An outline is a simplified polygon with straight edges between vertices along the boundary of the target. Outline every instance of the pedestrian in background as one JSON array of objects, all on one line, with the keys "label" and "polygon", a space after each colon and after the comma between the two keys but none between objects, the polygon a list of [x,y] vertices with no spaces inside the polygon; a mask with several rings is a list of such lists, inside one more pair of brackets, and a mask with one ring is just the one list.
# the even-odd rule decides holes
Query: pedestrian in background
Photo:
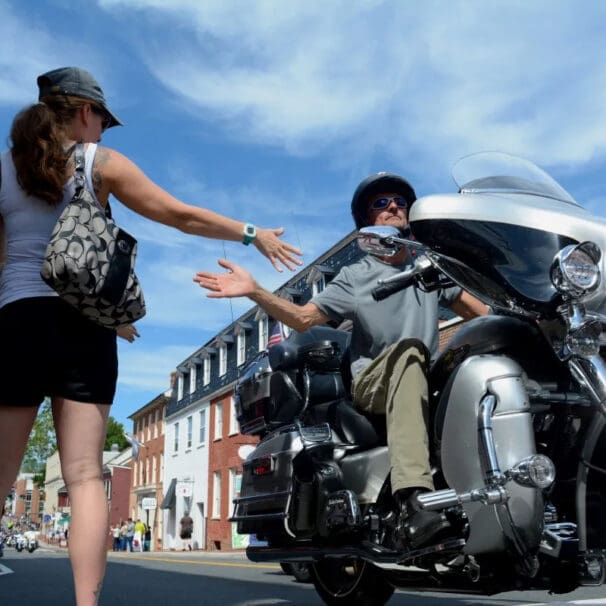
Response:
[{"label": "pedestrian in background", "polygon": [[127,542],[126,538],[128,527],[127,523],[128,522],[124,521],[121,523],[120,530],[120,551],[126,551],[127,547]]},{"label": "pedestrian in background", "polygon": [[116,552],[120,550],[120,522],[112,526],[110,532],[113,539],[112,547],[112,551]]},{"label": "pedestrian in background", "polygon": [[144,522],[139,519],[137,519],[135,523],[134,530],[134,549],[142,553],[143,549],[143,543],[146,526]]},{"label": "pedestrian in background", "polygon": [[193,530],[193,520],[190,516],[188,511],[185,511],[184,515],[180,521],[180,537],[183,541],[183,545],[182,550],[185,551],[186,549],[191,550],[192,548],[191,541]]},{"label": "pedestrian in background", "polygon": [[125,536],[126,540],[126,544],[128,551],[133,552],[133,545],[135,529],[135,525],[132,518],[128,517],[126,525],[126,534]]},{"label": "pedestrian in background", "polygon": [[[73,531],[69,543],[77,606],[96,606],[101,590],[107,559],[108,507],[103,480],[101,453],[103,449],[110,406],[114,398],[117,376],[116,332],[96,324],[65,302],[41,279],[40,272],[48,241],[57,220],[74,195],[75,150],[78,143],[84,143],[84,167],[86,186],[102,210],[106,208],[111,195],[141,216],[194,235],[253,244],[278,270],[300,266],[299,251],[279,238],[284,229],[262,229],[197,206],[184,204],[154,183],[128,158],[114,150],[97,145],[106,129],[122,124],[108,106],[101,87],[91,74],[77,67],[61,67],[38,76],[39,102],[23,109],[14,118],[10,133],[10,149],[0,154],[0,208],[6,244],[6,261],[0,275],[0,332],[3,349],[11,354],[5,358],[0,371],[0,498],[2,503],[17,475],[40,403],[47,397],[51,399],[62,473],[69,494]],[[32,373],[32,357],[43,361]]]}]

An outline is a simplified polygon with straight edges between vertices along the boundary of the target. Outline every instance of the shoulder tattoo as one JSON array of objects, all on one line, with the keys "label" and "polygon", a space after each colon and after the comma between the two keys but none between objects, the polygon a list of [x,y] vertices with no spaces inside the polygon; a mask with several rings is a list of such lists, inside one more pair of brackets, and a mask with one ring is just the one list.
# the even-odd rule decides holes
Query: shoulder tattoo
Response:
[{"label": "shoulder tattoo", "polygon": [[110,151],[103,147],[98,147],[94,159],[92,173],[92,181],[95,195],[99,195],[103,186],[103,179],[102,170],[104,165],[110,160],[111,156]]}]

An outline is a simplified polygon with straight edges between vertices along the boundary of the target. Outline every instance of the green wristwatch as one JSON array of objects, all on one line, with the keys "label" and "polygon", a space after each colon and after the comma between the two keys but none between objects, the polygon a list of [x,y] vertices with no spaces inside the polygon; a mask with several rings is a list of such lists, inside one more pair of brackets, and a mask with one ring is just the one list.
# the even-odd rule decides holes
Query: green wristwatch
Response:
[{"label": "green wristwatch", "polygon": [[253,242],[257,235],[256,229],[254,225],[250,223],[247,223],[244,228],[243,235],[243,244],[248,245]]}]

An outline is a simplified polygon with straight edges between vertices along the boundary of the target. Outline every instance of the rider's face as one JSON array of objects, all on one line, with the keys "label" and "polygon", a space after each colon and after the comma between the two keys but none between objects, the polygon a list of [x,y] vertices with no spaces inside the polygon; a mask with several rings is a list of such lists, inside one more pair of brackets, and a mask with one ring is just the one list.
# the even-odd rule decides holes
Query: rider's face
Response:
[{"label": "rider's face", "polygon": [[[368,204],[368,225],[387,225],[399,228],[403,228],[407,226],[408,222],[408,216],[407,207],[398,205],[398,201],[402,200],[401,194],[390,192],[381,192],[370,197]],[[385,200],[388,200],[387,205],[383,208],[373,208],[373,205],[384,206]]]}]

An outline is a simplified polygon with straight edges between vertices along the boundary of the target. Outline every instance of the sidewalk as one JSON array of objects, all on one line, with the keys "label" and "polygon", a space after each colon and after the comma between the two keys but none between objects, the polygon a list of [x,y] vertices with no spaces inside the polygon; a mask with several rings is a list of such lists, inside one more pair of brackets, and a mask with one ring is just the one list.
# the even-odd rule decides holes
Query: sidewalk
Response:
[{"label": "sidewalk", "polygon": [[[108,556],[121,557],[143,556],[153,558],[167,558],[210,559],[232,559],[242,561],[248,561],[245,550],[229,551],[212,551],[206,550],[178,551],[174,550],[158,551],[136,551],[132,552],[126,551],[121,551],[115,552],[108,549]],[[67,547],[56,543],[48,543],[44,540],[40,540],[40,546],[59,552],[67,552]]]}]

